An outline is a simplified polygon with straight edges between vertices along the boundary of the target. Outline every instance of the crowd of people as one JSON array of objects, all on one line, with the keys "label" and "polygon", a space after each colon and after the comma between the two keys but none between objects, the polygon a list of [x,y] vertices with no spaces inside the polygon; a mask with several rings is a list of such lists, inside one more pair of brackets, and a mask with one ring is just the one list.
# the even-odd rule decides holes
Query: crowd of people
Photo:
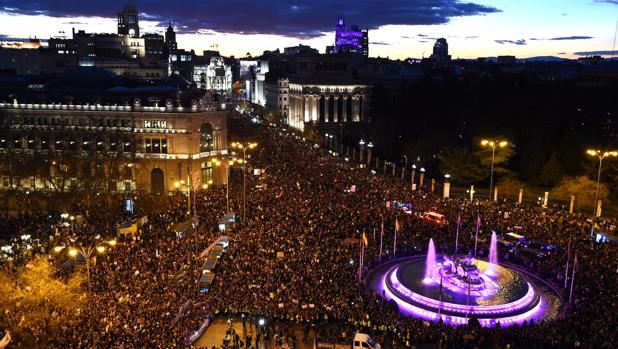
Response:
[{"label": "crowd of people", "polygon": [[[52,347],[168,348],[189,346],[187,339],[210,314],[243,315],[273,319],[306,326],[318,324],[334,324],[347,333],[362,330],[380,338],[389,338],[400,344],[433,343],[444,348],[478,347],[487,348],[523,347],[572,348],[615,348],[618,344],[616,306],[618,299],[618,250],[615,245],[593,243],[590,238],[590,222],[582,215],[520,205],[508,201],[492,202],[462,198],[443,198],[426,187],[415,190],[401,180],[376,173],[342,157],[334,157],[323,149],[281,127],[256,125],[237,118],[229,123],[232,140],[258,142],[259,147],[251,152],[247,165],[246,218],[229,231],[230,245],[216,267],[216,278],[207,293],[199,293],[198,286],[202,261],[198,254],[217,238],[216,224],[226,207],[225,188],[216,187],[195,193],[195,212],[199,218],[199,226],[180,238],[174,234],[173,226],[189,218],[183,193],[166,196],[135,194],[136,216],[148,215],[149,220],[135,240],[120,243],[98,257],[92,269],[88,306],[62,328],[48,344]],[[381,261],[413,254],[424,254],[429,238],[434,238],[437,251],[453,253],[457,217],[461,216],[459,251],[465,253],[473,249],[477,215],[481,216],[480,239],[487,242],[492,230],[504,232],[522,228],[528,238],[558,246],[557,252],[543,259],[514,254],[504,257],[557,285],[563,285],[567,250],[578,257],[573,303],[565,305],[558,319],[502,328],[452,327],[404,316],[382,296],[369,291],[358,278],[359,242],[362,232],[368,237],[364,272]],[[84,212],[84,222],[78,228],[54,230],[50,214],[3,219],[10,227],[9,232],[26,231],[57,235],[55,243],[93,239],[109,215],[96,215],[97,208],[77,204],[75,210]],[[445,215],[447,224],[440,224],[387,207],[386,202],[393,200],[412,202],[415,211],[436,211]],[[233,168],[230,179],[230,203],[233,210],[242,212],[242,170]],[[396,239],[396,256],[393,250],[395,219],[401,224]],[[613,219],[597,222],[608,227],[617,224]],[[383,226],[384,230],[382,256],[378,248]],[[479,244],[479,253],[485,256],[487,243]],[[115,224],[128,218],[119,212]]]}]

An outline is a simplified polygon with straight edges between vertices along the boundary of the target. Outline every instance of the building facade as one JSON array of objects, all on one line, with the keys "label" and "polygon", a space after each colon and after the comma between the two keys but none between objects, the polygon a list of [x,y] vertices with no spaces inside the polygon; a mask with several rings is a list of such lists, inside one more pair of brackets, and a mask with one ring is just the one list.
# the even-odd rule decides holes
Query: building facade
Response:
[{"label": "building facade", "polygon": [[436,40],[436,41],[433,47],[433,52],[430,58],[436,63],[437,67],[443,68],[448,66],[451,60],[451,56],[448,53],[448,44],[445,38],[440,38]]},{"label": "building facade", "polygon": [[264,86],[266,75],[269,71],[269,61],[265,60],[241,60],[239,67],[240,71],[239,73],[240,79],[244,86],[244,98],[249,102],[265,106],[266,100],[264,89]]},{"label": "building facade", "polygon": [[128,4],[123,7],[122,11],[117,13],[118,23],[117,22],[118,30],[118,34],[123,35],[127,35],[133,37],[140,37],[139,30],[138,11],[136,6],[133,4]]},{"label": "building facade", "polygon": [[264,86],[265,92],[266,106],[277,113],[280,117],[280,118],[289,122],[289,79],[286,77],[280,77],[271,81],[267,79]]},{"label": "building facade", "polygon": [[208,65],[194,65],[193,70],[193,81],[196,83],[197,87],[209,91],[211,91],[224,97],[231,98],[232,94],[232,73],[231,66],[225,64],[223,57],[217,56],[211,58]]},{"label": "building facade", "polygon": [[334,123],[358,123],[366,121],[368,117],[369,107],[370,86],[361,84],[326,84],[296,83],[291,81],[289,84],[289,111],[288,124],[291,126],[300,130],[304,130],[305,123],[323,124]]},{"label": "building facade", "polygon": [[339,16],[337,22],[335,36],[335,40],[334,53],[350,53],[361,54],[366,57],[368,57],[369,49],[368,34],[368,30],[361,30],[357,25],[353,25],[348,28],[345,23],[345,20],[343,16]]},{"label": "building facade", "polygon": [[85,189],[93,186],[112,182],[112,191],[168,192],[179,189],[179,183],[188,183],[190,177],[193,190],[209,183],[221,184],[226,182],[226,169],[213,166],[215,158],[227,155],[227,112],[202,112],[195,108],[183,108],[168,100],[162,107],[155,103],[144,107],[138,99],[132,105],[66,104],[57,103],[45,104],[15,102],[0,102],[0,156],[3,164],[0,168],[0,189],[7,189],[52,191],[61,189],[65,191]]}]

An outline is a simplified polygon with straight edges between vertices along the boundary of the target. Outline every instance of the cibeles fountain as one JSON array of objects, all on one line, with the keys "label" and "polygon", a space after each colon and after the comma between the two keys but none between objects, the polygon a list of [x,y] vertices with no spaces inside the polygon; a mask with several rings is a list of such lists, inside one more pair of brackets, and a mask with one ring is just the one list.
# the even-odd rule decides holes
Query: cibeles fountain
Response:
[{"label": "cibeles fountain", "polygon": [[445,323],[455,325],[465,324],[472,318],[476,318],[482,326],[507,326],[533,320],[538,321],[542,319],[550,320],[557,317],[561,302],[557,292],[551,285],[535,275],[513,265],[499,264],[496,233],[492,233],[488,261],[474,257],[470,254],[464,255],[437,255],[433,239],[429,241],[427,255],[423,257],[412,257],[387,263],[373,270],[368,276],[368,286],[382,293],[387,298],[395,301],[402,313],[426,320],[435,321],[441,320]]}]

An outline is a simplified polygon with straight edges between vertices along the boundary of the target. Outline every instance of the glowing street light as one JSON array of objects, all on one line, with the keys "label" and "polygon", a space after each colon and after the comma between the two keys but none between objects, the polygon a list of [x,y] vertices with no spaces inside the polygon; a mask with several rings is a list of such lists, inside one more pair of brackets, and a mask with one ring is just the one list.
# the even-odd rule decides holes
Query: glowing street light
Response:
[{"label": "glowing street light", "polygon": [[[254,142],[248,142],[244,143],[238,142],[232,142],[232,148],[241,149],[243,155],[242,159],[238,159],[237,162],[243,165],[242,167],[243,173],[243,219],[242,217],[243,224],[245,223],[246,213],[246,167],[245,169],[246,161],[246,151],[251,150],[257,148],[258,143]],[[229,210],[229,203],[228,205],[228,212]],[[229,182],[228,185],[229,188]],[[328,138],[328,133],[327,136]]]},{"label": "glowing street light", "polygon": [[503,148],[507,146],[508,142],[504,140],[491,140],[483,139],[480,144],[484,147],[488,147],[492,149],[492,157],[491,166],[490,179],[489,198],[491,202],[491,198],[493,186],[493,176],[494,168],[495,154],[496,148]]},{"label": "glowing street light", "polygon": [[591,233],[591,237],[594,233],[595,219],[597,215],[598,201],[598,195],[600,180],[602,164],[604,158],[609,157],[614,157],[618,156],[618,151],[605,151],[588,149],[586,153],[591,156],[596,156],[599,160],[599,166],[598,170],[597,179],[593,212],[592,220]]}]

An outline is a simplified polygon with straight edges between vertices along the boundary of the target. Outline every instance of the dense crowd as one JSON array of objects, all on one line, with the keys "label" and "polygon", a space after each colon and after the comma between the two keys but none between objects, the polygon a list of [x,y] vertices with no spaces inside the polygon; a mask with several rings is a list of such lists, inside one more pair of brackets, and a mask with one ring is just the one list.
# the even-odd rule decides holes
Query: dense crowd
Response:
[{"label": "dense crowd", "polygon": [[[187,219],[186,198],[181,192],[169,196],[135,195],[136,216],[148,215],[149,223],[143,227],[137,240],[119,244],[98,258],[93,268],[88,307],[65,325],[49,347],[88,347],[93,346],[123,348],[164,348],[185,346],[187,337],[200,326],[209,313],[242,314],[265,317],[302,325],[335,323],[348,332],[359,330],[394,339],[399,343],[437,343],[446,348],[475,347],[498,348],[528,346],[563,348],[614,348],[618,345],[616,307],[618,300],[618,250],[615,245],[592,243],[589,237],[590,224],[584,216],[506,202],[469,201],[463,198],[444,199],[427,188],[413,191],[408,183],[363,169],[341,157],[333,157],[322,149],[282,128],[249,124],[242,120],[231,122],[232,139],[258,142],[260,147],[250,153],[247,165],[247,218],[231,231],[229,249],[217,265],[214,283],[208,293],[198,293],[201,262],[196,256],[217,237],[216,221],[225,211],[225,192],[223,188],[213,188],[196,193],[194,207],[199,219],[199,227],[180,239],[173,233],[173,226]],[[454,246],[457,216],[461,215],[459,251],[465,253],[473,249],[477,213],[481,218],[479,253],[485,256],[491,230],[503,232],[521,229],[528,238],[560,246],[557,252],[544,259],[515,254],[504,256],[510,262],[521,265],[554,284],[563,285],[568,242],[578,255],[574,301],[557,320],[503,328],[485,329],[465,327],[455,328],[402,316],[397,309],[377,294],[368,291],[357,278],[360,235],[365,231],[369,240],[365,256],[367,266],[396,257],[424,253],[429,238],[433,238],[438,251],[452,253]],[[78,228],[60,230],[55,244],[69,239],[89,241],[107,223],[108,215],[97,215],[97,208],[81,204],[74,209],[88,212]],[[25,230],[56,234],[49,214],[3,219],[13,233]],[[443,225],[387,207],[385,203],[392,200],[412,202],[416,211],[436,211],[445,215],[448,223]],[[235,168],[231,173],[230,207],[242,213],[242,172]],[[393,254],[395,219],[402,225],[397,237],[397,256]],[[379,257],[379,243],[383,224],[384,255]],[[615,226],[614,220],[605,220],[602,227]],[[119,212],[115,224],[128,218]],[[261,175],[254,175],[252,169],[262,169]]]}]

